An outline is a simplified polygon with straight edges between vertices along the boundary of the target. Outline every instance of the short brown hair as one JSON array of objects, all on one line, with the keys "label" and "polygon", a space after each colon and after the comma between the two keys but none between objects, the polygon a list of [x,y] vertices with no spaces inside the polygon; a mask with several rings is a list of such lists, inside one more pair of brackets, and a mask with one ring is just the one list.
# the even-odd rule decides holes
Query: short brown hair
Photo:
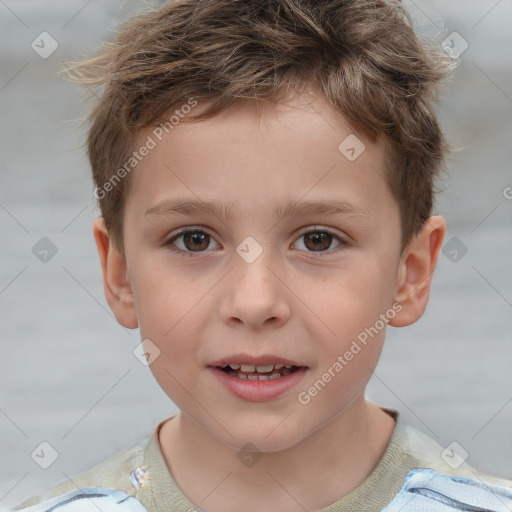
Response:
[{"label": "short brown hair", "polygon": [[108,43],[96,57],[73,66],[71,72],[73,79],[92,86],[105,86],[102,95],[90,115],[91,125],[87,141],[87,149],[97,190],[108,191],[97,197],[109,234],[123,251],[122,223],[124,203],[130,180],[125,177],[112,184],[112,178],[131,156],[139,130],[157,123],[171,110],[194,100],[209,100],[210,106],[199,115],[188,115],[187,120],[199,120],[214,116],[240,98],[279,102],[292,91],[307,85],[323,95],[337,111],[342,113],[352,126],[374,141],[382,134],[386,149],[386,180],[400,208],[402,233],[402,249],[432,213],[435,179],[443,166],[449,147],[438,122],[435,107],[441,83],[450,75],[454,62],[435,44],[424,44],[414,30],[410,16],[398,0],[172,0],[157,9],[135,16],[122,24],[114,41]]}]

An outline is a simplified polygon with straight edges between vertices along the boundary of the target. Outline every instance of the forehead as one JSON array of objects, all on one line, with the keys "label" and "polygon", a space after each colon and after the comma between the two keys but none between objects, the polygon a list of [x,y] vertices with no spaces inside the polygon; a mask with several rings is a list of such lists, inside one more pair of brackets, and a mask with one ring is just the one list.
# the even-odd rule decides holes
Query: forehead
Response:
[{"label": "forehead", "polygon": [[[130,207],[145,211],[170,198],[193,197],[201,201],[213,201],[228,204],[230,213],[239,216],[244,206],[267,210],[271,200],[274,212],[280,208],[275,205],[296,198],[333,200],[335,196],[363,210],[380,202],[392,200],[385,178],[384,146],[382,141],[372,142],[354,130],[342,115],[336,111],[320,96],[307,95],[277,104],[262,101],[238,100],[230,107],[213,117],[199,121],[181,120],[179,107],[165,116],[162,124],[144,129],[139,133],[136,148],[150,142],[152,148],[133,171],[131,191],[127,203],[131,203]],[[207,106],[200,103],[192,109],[194,116]]]}]

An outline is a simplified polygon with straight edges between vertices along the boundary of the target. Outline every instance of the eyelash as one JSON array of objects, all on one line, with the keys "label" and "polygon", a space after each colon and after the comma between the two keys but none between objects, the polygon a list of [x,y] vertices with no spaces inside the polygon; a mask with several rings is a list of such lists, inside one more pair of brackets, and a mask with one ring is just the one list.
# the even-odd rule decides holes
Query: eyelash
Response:
[{"label": "eyelash", "polygon": [[[206,250],[202,251],[190,251],[177,248],[172,243],[184,235],[191,233],[198,233],[207,235],[214,239],[208,232],[202,229],[192,227],[190,228],[185,228],[181,230],[165,242],[165,246],[170,246],[173,251],[183,257],[193,257],[197,254],[201,254],[207,252]],[[306,251],[311,253],[316,257],[322,257],[335,252],[347,244],[346,238],[341,237],[329,229],[325,228],[319,228],[307,231],[300,234],[299,239],[308,234],[315,233],[321,233],[330,235],[340,243],[338,247],[330,251]]]}]

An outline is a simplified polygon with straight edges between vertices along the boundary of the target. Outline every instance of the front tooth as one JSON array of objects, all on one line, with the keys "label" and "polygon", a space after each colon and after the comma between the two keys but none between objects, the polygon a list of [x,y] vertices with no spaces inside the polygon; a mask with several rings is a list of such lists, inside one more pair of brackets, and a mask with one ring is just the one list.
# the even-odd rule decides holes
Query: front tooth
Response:
[{"label": "front tooth", "polygon": [[255,370],[255,365],[250,365],[242,364],[241,367],[241,371],[246,372],[254,372]]},{"label": "front tooth", "polygon": [[275,369],[277,370],[283,368],[284,366],[284,364],[280,363],[279,363],[275,365]]},{"label": "front tooth", "polygon": [[250,380],[258,380],[258,376],[253,374],[249,375],[246,377]]},{"label": "front tooth", "polygon": [[265,366],[256,366],[256,371],[262,373],[266,373],[270,372],[274,369],[274,365],[269,365]]},{"label": "front tooth", "polygon": [[230,364],[229,367],[230,365],[231,369],[236,370],[240,369],[240,366],[242,365],[238,364]]}]

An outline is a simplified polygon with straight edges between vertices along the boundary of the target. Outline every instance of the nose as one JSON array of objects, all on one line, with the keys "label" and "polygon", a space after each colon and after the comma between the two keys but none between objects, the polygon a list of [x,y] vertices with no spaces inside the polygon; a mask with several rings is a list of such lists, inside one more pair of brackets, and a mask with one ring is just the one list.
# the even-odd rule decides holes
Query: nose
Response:
[{"label": "nose", "polygon": [[260,329],[264,326],[271,328],[276,328],[283,325],[290,319],[291,311],[286,286],[281,282],[286,280],[278,277],[278,272],[270,267],[270,261],[262,255],[255,261],[248,263],[237,256],[234,263],[235,267],[228,275],[222,293],[222,297],[219,308],[219,314],[222,321],[232,327],[245,326],[254,329]]}]

